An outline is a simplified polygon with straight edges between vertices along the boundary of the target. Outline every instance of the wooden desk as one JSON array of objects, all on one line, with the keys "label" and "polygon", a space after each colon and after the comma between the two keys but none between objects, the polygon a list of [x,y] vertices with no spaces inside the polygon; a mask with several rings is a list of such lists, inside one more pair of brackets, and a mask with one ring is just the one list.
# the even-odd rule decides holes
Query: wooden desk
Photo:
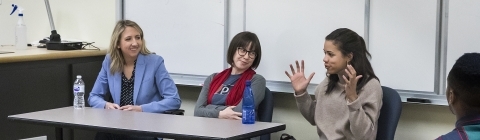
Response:
[{"label": "wooden desk", "polygon": [[48,50],[45,48],[41,48],[29,47],[25,50],[18,50],[13,47],[0,47],[0,52],[14,52],[12,53],[6,53],[0,54],[0,63],[4,63],[25,62],[35,61],[46,60],[54,60],[58,59],[77,58],[96,56],[105,56],[106,52],[107,52],[106,49],[94,50],[69,50],[65,51],[53,50]]},{"label": "wooden desk", "polygon": [[[105,57],[106,49],[96,50],[77,50],[63,51],[47,50],[44,48],[38,48],[30,47],[26,50],[17,50],[13,47],[0,47],[0,51],[14,52],[15,53],[0,54],[0,139],[12,140],[15,139],[21,139],[40,136],[54,137],[53,128],[28,124],[19,124],[7,120],[7,115],[17,114],[62,107],[72,106],[73,102],[73,93],[72,89],[74,80],[76,75],[81,75],[86,85],[86,94],[89,93],[100,70],[102,61]],[[79,133],[81,132],[65,131],[65,135],[66,139],[73,139],[70,133]],[[75,138],[79,140],[88,139],[90,138]],[[77,135],[81,137],[86,135]]]},{"label": "wooden desk", "polygon": [[283,130],[286,128],[285,124],[260,122],[253,124],[242,124],[240,120],[231,120],[212,118],[173,115],[150,113],[115,110],[96,109],[88,107],[84,109],[73,109],[73,107],[66,107],[62,108],[54,109],[23,114],[8,116],[8,118],[14,121],[33,123],[43,125],[52,126],[57,128],[56,132],[61,134],[61,128],[85,129],[113,133],[151,136],[178,139],[242,139],[254,137]]}]

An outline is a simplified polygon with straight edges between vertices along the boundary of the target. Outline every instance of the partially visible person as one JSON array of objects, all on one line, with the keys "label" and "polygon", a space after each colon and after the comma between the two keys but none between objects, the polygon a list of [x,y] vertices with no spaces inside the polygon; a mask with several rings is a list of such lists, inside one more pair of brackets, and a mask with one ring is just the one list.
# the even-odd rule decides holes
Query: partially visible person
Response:
[{"label": "partially visible person", "polygon": [[242,101],[244,89],[246,85],[246,80],[251,80],[251,86],[254,96],[255,106],[257,111],[259,103],[263,100],[265,94],[266,82],[265,78],[254,71],[260,64],[261,56],[261,46],[258,38],[255,33],[247,32],[240,32],[232,40],[229,46],[227,54],[227,63],[231,65],[231,67],[219,73],[215,73],[209,76],[205,81],[197,101],[194,112],[194,116],[226,119],[241,120],[242,113]]},{"label": "partially visible person", "polygon": [[437,140],[480,140],[480,53],[465,53],[456,61],[449,73],[447,79],[447,83],[446,96],[450,111],[456,116],[457,120],[454,129],[450,132],[437,138]]},{"label": "partially visible person", "polygon": [[305,119],[313,125],[316,125],[320,140],[375,140],[377,132],[378,124],[377,124],[382,104],[382,98],[383,94],[380,83],[368,59],[370,55],[366,48],[363,38],[353,31],[346,28],[340,28],[335,30],[325,37],[324,50],[325,55],[324,60],[324,65],[327,72],[327,76],[317,87],[315,91],[315,99],[312,99],[306,89],[315,73],[311,73],[307,80],[304,73],[304,60],[300,64],[296,60],[296,70],[290,64],[291,74],[285,71],[286,75],[290,78],[292,86],[295,92],[294,96],[296,100],[298,108]]},{"label": "partially visible person", "polygon": [[[143,31],[135,22],[128,20],[122,20],[117,22],[111,37],[110,47],[103,63],[100,71],[89,97],[88,102],[93,108],[114,109],[126,111],[162,113],[168,110],[180,109],[181,101],[175,83],[171,78],[165,67],[163,58],[155,54],[153,54],[146,48]],[[157,139],[153,137],[133,136],[116,134],[102,133],[97,133],[96,139],[99,140],[109,139],[107,140],[120,139],[144,140]],[[114,99],[112,101],[105,100],[109,98]]]}]

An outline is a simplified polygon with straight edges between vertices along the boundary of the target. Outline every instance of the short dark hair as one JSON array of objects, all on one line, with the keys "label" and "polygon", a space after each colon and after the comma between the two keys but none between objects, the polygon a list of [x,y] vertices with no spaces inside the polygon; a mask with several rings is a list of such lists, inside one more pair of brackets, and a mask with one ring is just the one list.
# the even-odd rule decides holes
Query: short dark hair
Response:
[{"label": "short dark hair", "polygon": [[448,84],[449,88],[453,90],[454,95],[462,102],[471,107],[480,108],[480,53],[465,53],[456,61],[449,73],[447,79]]},{"label": "short dark hair", "polygon": [[[371,55],[366,48],[365,40],[355,32],[347,28],[340,28],[335,30],[325,37],[325,41],[333,41],[333,43],[341,53],[345,56],[351,53],[354,55],[350,63],[357,73],[357,75],[362,75],[362,76],[357,83],[356,92],[360,91],[367,82],[374,78],[379,80],[375,74],[371,65],[368,59]],[[339,77],[335,74],[328,75],[329,81],[326,92],[328,95],[332,91],[339,80]]]},{"label": "short dark hair", "polygon": [[249,43],[251,43],[251,47],[249,51],[252,50],[256,53],[256,56],[251,68],[256,69],[259,65],[261,58],[261,47],[260,42],[256,34],[251,32],[245,31],[243,32],[241,32],[236,35],[235,35],[230,44],[227,53],[227,63],[233,66],[234,65],[233,56],[234,56],[236,52],[238,47],[243,47],[241,48],[248,49],[246,48]]}]

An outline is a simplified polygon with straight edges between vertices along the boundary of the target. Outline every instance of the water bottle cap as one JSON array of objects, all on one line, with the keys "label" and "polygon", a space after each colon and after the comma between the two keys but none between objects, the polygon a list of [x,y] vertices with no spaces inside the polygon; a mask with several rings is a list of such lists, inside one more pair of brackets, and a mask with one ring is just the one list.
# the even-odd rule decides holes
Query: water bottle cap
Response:
[{"label": "water bottle cap", "polygon": [[82,76],[81,75],[77,75],[76,78],[82,78]]}]

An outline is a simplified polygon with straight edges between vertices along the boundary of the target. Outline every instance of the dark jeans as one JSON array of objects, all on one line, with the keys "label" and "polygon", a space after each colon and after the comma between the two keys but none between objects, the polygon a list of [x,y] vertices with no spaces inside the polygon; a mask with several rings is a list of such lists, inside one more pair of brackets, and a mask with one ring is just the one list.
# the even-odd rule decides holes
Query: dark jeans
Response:
[{"label": "dark jeans", "polygon": [[95,139],[96,140],[156,140],[158,139],[154,137],[138,136],[127,135],[119,134],[115,134],[109,133],[97,132]]}]

